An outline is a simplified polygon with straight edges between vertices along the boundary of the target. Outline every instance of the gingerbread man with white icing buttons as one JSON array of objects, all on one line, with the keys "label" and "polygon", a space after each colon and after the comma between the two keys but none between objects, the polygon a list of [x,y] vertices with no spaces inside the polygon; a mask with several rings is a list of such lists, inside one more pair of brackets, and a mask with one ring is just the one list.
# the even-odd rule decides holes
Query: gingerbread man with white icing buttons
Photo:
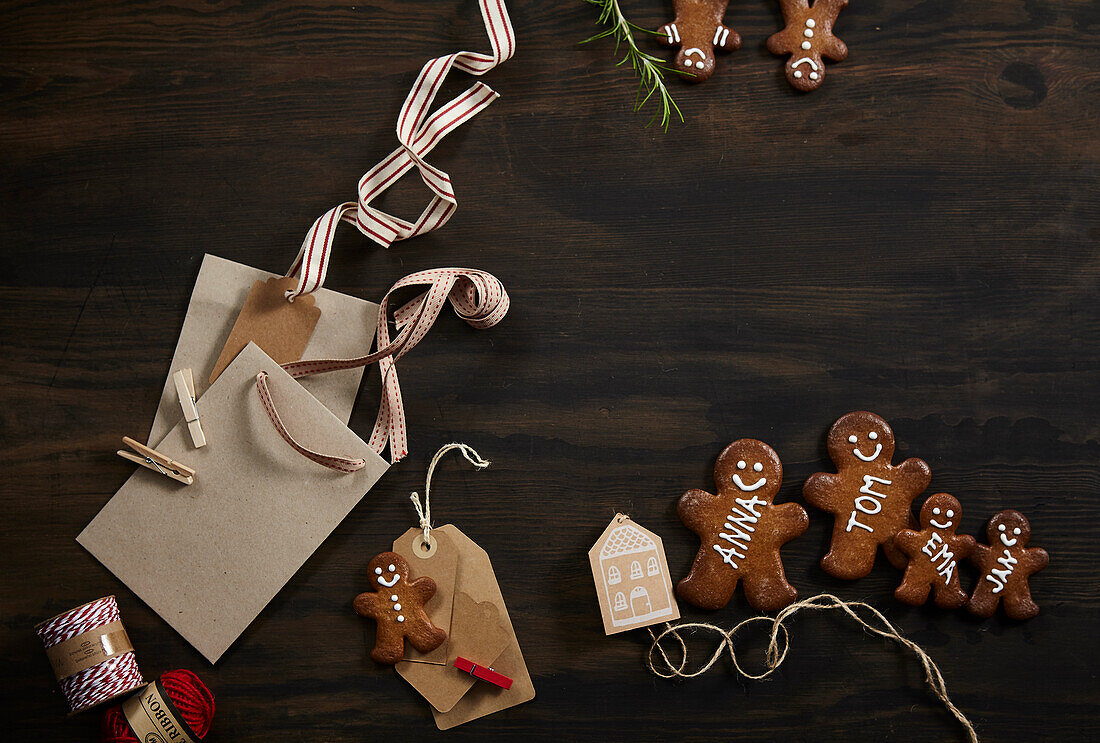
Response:
[{"label": "gingerbread man with white icing buttons", "polygon": [[676,591],[681,598],[703,609],[720,609],[729,602],[740,579],[750,606],[762,612],[776,611],[792,603],[799,593],[787,580],[779,552],[782,545],[805,532],[809,522],[807,512],[797,503],[773,504],[782,482],[782,465],[776,452],[769,445],[754,439],[741,439],[727,446],[718,457],[714,471],[717,496],[702,490],[691,490],[680,497],[677,513],[685,526],[698,535],[701,544],[688,576],[679,582]]},{"label": "gingerbread man with white icing buttons", "polygon": [[408,640],[420,652],[429,652],[439,647],[447,638],[446,631],[433,626],[423,607],[436,592],[436,583],[429,577],[422,577],[412,581],[408,580],[410,568],[404,558],[393,552],[384,552],[375,557],[368,566],[371,581],[379,590],[360,594],[354,600],[354,609],[358,614],[377,620],[376,643],[370,657],[380,664],[395,664],[404,658],[404,639]]},{"label": "gingerbread man with white icing buttons", "polygon": [[930,591],[934,592],[934,603],[940,608],[956,609],[967,603],[968,595],[961,589],[957,562],[968,557],[975,550],[976,543],[973,536],[956,534],[961,517],[961,506],[958,500],[946,493],[939,493],[927,498],[920,512],[921,532],[903,528],[894,539],[894,543],[909,559],[902,582],[895,591],[895,597],[908,604],[918,606],[926,603]]},{"label": "gingerbread man with white icing buttons", "polygon": [[827,573],[842,579],[859,579],[871,572],[879,546],[898,569],[905,566],[906,560],[893,543],[894,536],[901,530],[916,523],[911,510],[913,501],[930,484],[931,470],[923,460],[911,458],[896,466],[891,465],[895,444],[892,428],[880,417],[864,410],[843,415],[832,427],[827,437],[827,449],[838,471],[834,473],[817,472],[808,479],[803,488],[803,495],[810,504],[835,516],[830,550],[820,563]]},{"label": "gingerbread man with white icing buttons", "polygon": [[1011,509],[1002,511],[992,517],[987,527],[987,540],[990,545],[978,544],[970,559],[982,572],[967,605],[969,612],[984,618],[992,617],[1003,597],[1005,612],[1010,618],[1017,620],[1031,619],[1039,613],[1039,607],[1031,598],[1028,580],[1030,576],[1046,567],[1049,562],[1049,554],[1043,548],[1025,548],[1031,537],[1030,524],[1020,512]]},{"label": "gingerbread man with white icing buttons", "polygon": [[824,59],[839,61],[846,59],[848,52],[846,45],[833,34],[832,28],[840,11],[847,6],[849,0],[814,0],[811,7],[811,0],[779,0],[784,18],[787,24],[784,30],[772,35],[767,41],[767,48],[775,55],[790,55],[786,65],[786,77],[791,86],[802,92],[809,92],[819,87],[825,79]]},{"label": "gingerbread man with white icing buttons", "polygon": [[737,32],[723,25],[722,21],[728,5],[728,0],[674,0],[675,21],[658,28],[658,40],[665,45],[680,48],[674,63],[675,69],[685,73],[685,79],[692,82],[700,82],[709,78],[716,68],[714,49],[730,51],[738,49],[741,44],[741,37]]}]

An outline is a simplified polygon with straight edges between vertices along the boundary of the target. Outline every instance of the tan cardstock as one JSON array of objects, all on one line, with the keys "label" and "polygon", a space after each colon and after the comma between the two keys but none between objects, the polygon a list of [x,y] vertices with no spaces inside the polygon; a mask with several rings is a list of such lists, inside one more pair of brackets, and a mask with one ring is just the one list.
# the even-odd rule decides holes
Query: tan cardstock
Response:
[{"label": "tan cardstock", "polygon": [[224,369],[249,342],[254,342],[279,364],[300,360],[319,320],[321,312],[311,294],[299,296],[293,303],[286,300],[285,292],[298,286],[298,279],[294,277],[260,279],[253,283],[227,340],[209,376],[209,382],[213,383]]},{"label": "tan cardstock", "polygon": [[[139,468],[76,539],[209,660],[215,663],[388,468],[388,464],[338,418],[254,344],[249,344],[200,399],[200,412],[209,445],[194,450],[185,422],[173,428],[156,449],[196,469],[195,482],[186,488],[148,469]],[[316,451],[366,459],[366,466],[355,473],[330,470],[296,453],[279,435],[267,415],[255,388],[255,375],[266,370],[273,399],[287,428],[300,443]]]},{"label": "tan cardstock", "polygon": [[[171,373],[184,367],[193,368],[196,398],[201,398],[209,385],[208,378],[226,342],[253,283],[279,277],[274,274],[207,254],[204,258],[191,297],[148,440],[154,449],[183,416]],[[378,308],[376,304],[322,288],[312,293],[322,314],[303,353],[302,358],[354,358],[368,353],[376,330]],[[350,417],[364,369],[360,368],[308,376],[298,382],[346,424]],[[202,420],[203,430],[207,431],[207,420]],[[187,458],[180,456],[179,460],[189,465]]]},{"label": "tan cardstock", "polygon": [[440,665],[446,663],[452,618],[454,588],[458,566],[458,554],[446,533],[432,530],[432,537],[436,544],[428,557],[418,545],[423,534],[423,529],[414,528],[407,531],[393,543],[393,551],[405,558],[410,567],[410,581],[425,576],[432,578],[436,585],[436,592],[425,606],[425,612],[433,625],[448,632],[448,639],[438,649],[422,654],[409,643],[405,643],[405,661]]},{"label": "tan cardstock", "polygon": [[677,619],[680,615],[673,591],[662,541],[659,536],[645,529],[623,514],[616,514],[589,552],[590,563],[606,635]]},{"label": "tan cardstock", "polygon": [[[533,699],[535,691],[490,560],[486,552],[452,524],[434,528],[432,533],[443,530],[453,543],[458,555],[458,571],[455,586],[456,602],[461,594],[465,594],[473,605],[489,603],[497,608],[500,627],[506,632],[507,640],[505,648],[492,663],[493,669],[515,680],[510,690],[505,690],[483,681],[476,681],[447,712],[431,707],[438,729],[445,730]],[[451,666],[400,663],[398,668],[403,677],[411,668],[426,669],[442,678],[442,674],[464,674]],[[458,638],[450,647],[454,653],[461,654]],[[460,636],[466,630],[459,630]]]}]

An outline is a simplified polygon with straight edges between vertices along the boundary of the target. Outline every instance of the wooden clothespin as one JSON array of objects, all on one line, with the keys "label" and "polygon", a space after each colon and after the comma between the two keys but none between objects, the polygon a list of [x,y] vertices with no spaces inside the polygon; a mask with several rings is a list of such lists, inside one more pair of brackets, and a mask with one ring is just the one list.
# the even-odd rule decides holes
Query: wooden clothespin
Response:
[{"label": "wooden clothespin", "polygon": [[173,375],[173,379],[188,428],[195,447],[200,448],[206,445],[206,441],[198,415],[192,371],[189,367],[176,371]]},{"label": "wooden clothespin", "polygon": [[481,666],[458,655],[454,662],[454,667],[477,678],[493,684],[506,690],[511,688],[513,681],[512,679],[489,668]]},{"label": "wooden clothespin", "polygon": [[195,470],[185,466],[136,441],[124,435],[123,442],[138,454],[124,450],[118,450],[117,454],[128,460],[189,486],[194,482]]}]

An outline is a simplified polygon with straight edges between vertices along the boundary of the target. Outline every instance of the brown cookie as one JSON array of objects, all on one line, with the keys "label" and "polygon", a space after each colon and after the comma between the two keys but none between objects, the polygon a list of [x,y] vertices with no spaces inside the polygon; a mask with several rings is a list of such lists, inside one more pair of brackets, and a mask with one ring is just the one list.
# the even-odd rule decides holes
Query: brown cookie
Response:
[{"label": "brown cookie", "polygon": [[939,608],[955,609],[964,605],[969,598],[960,585],[957,561],[968,557],[977,545],[973,537],[956,533],[961,517],[961,506],[958,500],[945,492],[928,497],[920,511],[921,532],[903,528],[895,537],[894,543],[909,559],[902,582],[894,592],[897,599],[917,607],[927,601],[930,590],[934,590],[934,601]]},{"label": "brown cookie", "polygon": [[699,490],[688,491],[679,499],[678,514],[684,525],[699,536],[701,544],[688,576],[677,584],[677,595],[703,609],[720,609],[730,601],[739,580],[743,581],[746,599],[758,611],[776,611],[797,599],[797,590],[788,583],[779,553],[780,546],[806,531],[809,521],[806,510],[796,503],[772,504],[782,482],[782,465],[776,452],[765,443],[752,439],[741,439],[727,446],[717,459],[714,472],[718,495]]},{"label": "brown cookie", "polygon": [[921,459],[911,458],[896,466],[891,464],[895,443],[893,432],[885,420],[870,412],[860,411],[844,415],[834,424],[827,437],[828,452],[838,470],[837,474],[821,472],[813,474],[804,484],[803,495],[811,505],[835,515],[830,552],[821,561],[822,569],[836,577],[850,580],[864,577],[871,571],[880,544],[896,566],[904,567],[904,558],[893,545],[893,537],[901,530],[915,523],[911,509],[912,502],[928,486],[931,476],[930,467]]},{"label": "brown cookie", "polygon": [[371,583],[379,590],[360,594],[354,600],[354,609],[358,614],[377,620],[376,642],[371,656],[377,663],[394,664],[404,657],[404,642],[406,638],[418,651],[426,653],[438,648],[447,638],[447,632],[433,625],[423,607],[436,591],[436,583],[428,576],[409,581],[409,567],[404,558],[393,552],[384,552],[375,557],[368,566]]},{"label": "brown cookie", "polygon": [[1030,524],[1022,514],[1014,510],[1004,510],[993,516],[987,527],[986,538],[990,545],[978,544],[970,559],[982,572],[967,605],[968,611],[985,619],[993,615],[1003,597],[1006,615],[1015,620],[1027,620],[1037,615],[1040,609],[1031,598],[1028,582],[1030,576],[1046,567],[1049,561],[1049,554],[1043,548],[1025,548],[1031,537]]},{"label": "brown cookie", "polygon": [[848,52],[846,45],[833,34],[832,29],[839,13],[848,4],[848,0],[814,0],[811,7],[810,0],[779,0],[786,25],[784,30],[772,35],[767,41],[768,50],[777,55],[790,55],[786,65],[786,76],[791,86],[800,91],[807,92],[814,90],[823,83],[825,75],[824,59],[839,61],[846,59]]},{"label": "brown cookie", "polygon": [[680,47],[674,62],[675,69],[685,73],[684,78],[692,82],[700,82],[709,78],[715,70],[715,48],[730,51],[738,49],[741,44],[741,36],[736,32],[721,23],[729,0],[674,0],[675,21],[658,28],[658,39],[667,46]]}]

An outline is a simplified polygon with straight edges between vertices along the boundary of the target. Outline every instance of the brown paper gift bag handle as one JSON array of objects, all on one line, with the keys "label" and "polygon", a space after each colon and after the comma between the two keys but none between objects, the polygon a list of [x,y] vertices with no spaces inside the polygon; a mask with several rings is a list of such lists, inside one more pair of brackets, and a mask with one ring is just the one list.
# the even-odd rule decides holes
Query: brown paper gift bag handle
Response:
[{"label": "brown paper gift bag handle", "polygon": [[[495,276],[477,269],[441,268],[418,272],[402,278],[389,289],[379,306],[375,353],[352,359],[326,359],[291,362],[281,366],[294,378],[365,366],[378,361],[381,373],[383,392],[379,412],[368,445],[380,455],[389,444],[392,464],[408,454],[404,409],[395,362],[413,348],[427,333],[448,301],[463,320],[476,329],[487,329],[499,323],[508,312],[510,301],[504,286]],[[256,378],[257,392],[274,427],[294,450],[323,466],[344,472],[353,472],[365,466],[365,461],[318,453],[299,444],[285,427],[272,399],[266,381],[266,373],[262,372]],[[394,291],[410,286],[428,286],[428,290],[395,311],[394,320],[398,335],[390,341],[388,316],[389,300]]]}]

